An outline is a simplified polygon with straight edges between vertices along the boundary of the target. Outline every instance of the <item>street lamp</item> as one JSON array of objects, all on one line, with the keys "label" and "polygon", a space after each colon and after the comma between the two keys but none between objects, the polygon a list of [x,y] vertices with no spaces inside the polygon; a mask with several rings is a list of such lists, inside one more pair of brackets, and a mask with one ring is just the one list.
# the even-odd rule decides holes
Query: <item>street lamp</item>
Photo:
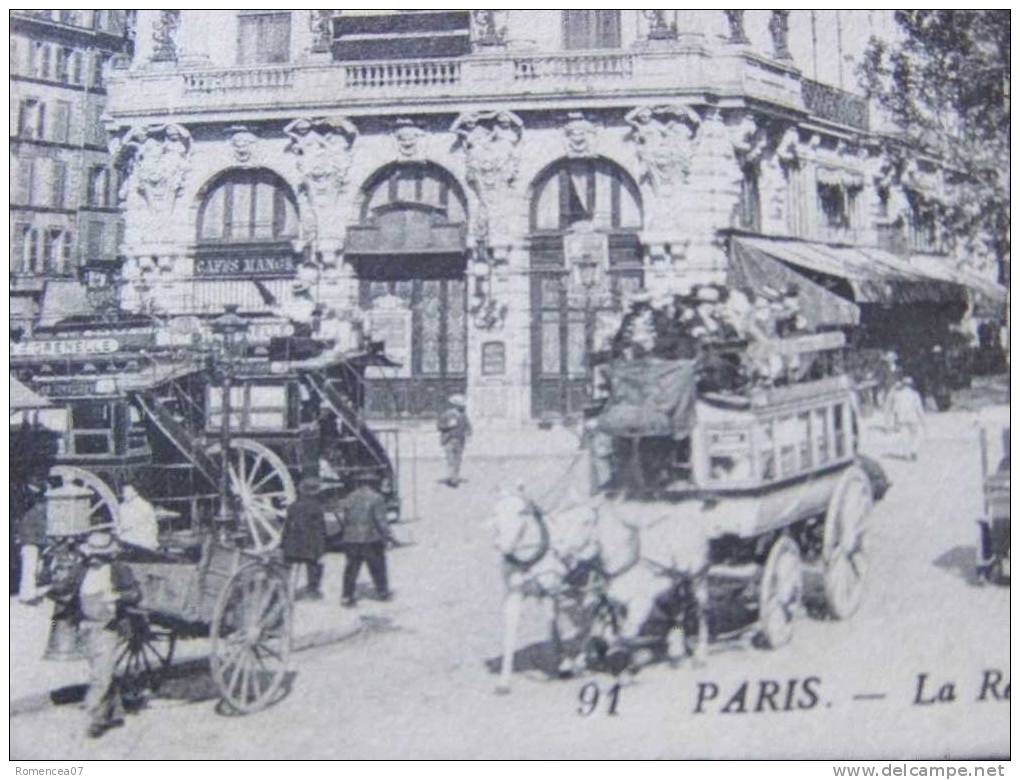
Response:
[{"label": "street lamp", "polygon": [[220,434],[221,456],[219,483],[220,506],[216,521],[222,533],[236,520],[232,504],[229,499],[229,467],[230,429],[232,412],[231,397],[236,361],[243,357],[246,345],[246,336],[249,329],[249,323],[237,313],[238,304],[226,304],[224,313],[212,321],[211,328],[214,334],[219,337],[214,355],[214,360],[218,359],[217,371],[221,384],[221,419]]}]

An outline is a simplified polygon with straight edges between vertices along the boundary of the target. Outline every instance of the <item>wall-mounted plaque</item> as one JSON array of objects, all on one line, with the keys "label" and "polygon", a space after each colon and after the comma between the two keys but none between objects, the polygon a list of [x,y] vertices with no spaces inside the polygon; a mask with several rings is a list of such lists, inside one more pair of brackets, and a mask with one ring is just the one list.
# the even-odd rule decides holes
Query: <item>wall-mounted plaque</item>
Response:
[{"label": "wall-mounted plaque", "polygon": [[485,376],[505,375],[506,371],[506,352],[505,343],[501,341],[489,341],[482,344],[481,361],[481,373]]}]

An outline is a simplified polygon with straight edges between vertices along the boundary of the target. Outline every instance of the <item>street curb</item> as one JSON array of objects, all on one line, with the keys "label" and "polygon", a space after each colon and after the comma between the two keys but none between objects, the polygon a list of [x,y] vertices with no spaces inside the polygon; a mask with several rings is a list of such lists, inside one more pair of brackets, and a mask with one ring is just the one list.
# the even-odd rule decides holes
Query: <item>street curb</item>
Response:
[{"label": "street curb", "polygon": [[[87,687],[87,683],[75,683],[50,690],[46,692],[23,696],[10,702],[10,717],[25,715],[43,711],[50,708],[77,701],[82,698]],[[292,653],[300,652],[339,643],[360,633],[365,627],[363,621],[359,618],[356,623],[338,628],[314,631],[294,637],[292,644]],[[205,660],[205,656],[187,658],[171,666],[171,670],[177,667],[193,664],[198,660]]]}]

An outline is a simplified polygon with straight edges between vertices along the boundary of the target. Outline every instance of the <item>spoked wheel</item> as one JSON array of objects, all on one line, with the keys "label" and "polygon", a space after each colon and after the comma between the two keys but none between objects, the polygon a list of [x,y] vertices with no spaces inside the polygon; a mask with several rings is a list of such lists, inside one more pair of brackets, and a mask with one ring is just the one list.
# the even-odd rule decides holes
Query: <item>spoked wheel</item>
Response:
[{"label": "spoked wheel", "polygon": [[292,607],[286,578],[261,564],[256,563],[244,567],[232,576],[219,596],[213,616],[212,633],[211,672],[225,702],[238,713],[250,713],[267,706],[281,687],[288,671],[292,629]]},{"label": "spoked wheel", "polygon": [[72,486],[86,490],[91,494],[88,516],[89,526],[116,525],[119,519],[119,503],[116,493],[98,476],[92,472],[75,466],[59,465],[50,470],[48,480],[59,482],[60,487]]},{"label": "spoked wheel", "polygon": [[129,633],[121,642],[117,649],[115,675],[119,679],[122,691],[129,698],[139,698],[147,691],[157,692],[172,662],[176,641],[176,634],[170,630],[151,625],[144,615],[133,614],[128,617]]},{"label": "spoked wheel", "polygon": [[833,617],[841,620],[850,617],[858,608],[863,596],[867,566],[867,560],[864,547],[864,521],[873,503],[871,486],[865,474],[858,469],[852,469],[835,495],[826,515],[822,549],[824,589],[828,610]]},{"label": "spoked wheel", "polygon": [[793,636],[793,620],[800,605],[803,591],[800,552],[795,542],[787,536],[780,536],[773,544],[767,557],[761,581],[759,597],[759,628],[763,639],[769,648],[777,648],[788,643]]},{"label": "spoked wheel", "polygon": [[[233,439],[230,444],[228,476],[231,493],[239,504],[240,514],[250,538],[253,549],[257,552],[268,552],[279,546],[287,506],[296,499],[295,484],[285,463],[275,452],[259,442],[248,439]],[[207,453],[219,462],[222,450],[220,444],[214,444]]]}]

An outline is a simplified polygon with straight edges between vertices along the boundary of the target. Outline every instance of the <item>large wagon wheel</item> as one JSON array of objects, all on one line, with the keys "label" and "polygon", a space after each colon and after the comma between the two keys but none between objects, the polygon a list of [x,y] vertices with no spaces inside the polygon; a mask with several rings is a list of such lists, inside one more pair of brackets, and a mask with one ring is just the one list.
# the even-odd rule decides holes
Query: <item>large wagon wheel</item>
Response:
[{"label": "large wagon wheel", "polygon": [[225,702],[237,712],[250,713],[268,705],[280,688],[287,674],[292,632],[292,606],[286,579],[262,564],[254,563],[243,567],[228,580],[217,601],[212,622],[211,672]]},{"label": "large wagon wheel", "polygon": [[832,616],[837,619],[847,619],[858,609],[863,595],[867,565],[867,560],[864,547],[864,520],[873,503],[872,490],[867,476],[859,469],[853,468],[847,473],[833,497],[827,510],[823,532],[822,552],[824,589],[827,606]]},{"label": "large wagon wheel", "polygon": [[[254,550],[258,552],[267,552],[274,549],[279,545],[287,506],[296,499],[296,491],[294,481],[284,461],[268,447],[254,440],[241,438],[231,440],[230,445],[228,474],[231,493],[239,502],[241,515],[251,539]],[[218,461],[222,451],[221,444],[214,444],[207,453]]]},{"label": "large wagon wheel", "polygon": [[119,520],[119,502],[115,492],[108,486],[106,482],[93,472],[75,466],[59,465],[53,467],[49,473],[49,480],[58,480],[61,486],[74,486],[91,492],[90,506],[88,512],[89,527],[103,525],[116,525]]},{"label": "large wagon wheel", "polygon": [[130,613],[127,617],[127,631],[117,649],[115,671],[122,691],[129,698],[139,699],[146,690],[157,691],[171,665],[176,644],[176,634],[171,630],[152,625],[144,614]]},{"label": "large wagon wheel", "polygon": [[777,648],[789,642],[793,634],[793,620],[801,602],[803,587],[800,554],[798,547],[792,539],[783,534],[773,543],[766,560],[759,592],[759,630],[768,647]]}]

